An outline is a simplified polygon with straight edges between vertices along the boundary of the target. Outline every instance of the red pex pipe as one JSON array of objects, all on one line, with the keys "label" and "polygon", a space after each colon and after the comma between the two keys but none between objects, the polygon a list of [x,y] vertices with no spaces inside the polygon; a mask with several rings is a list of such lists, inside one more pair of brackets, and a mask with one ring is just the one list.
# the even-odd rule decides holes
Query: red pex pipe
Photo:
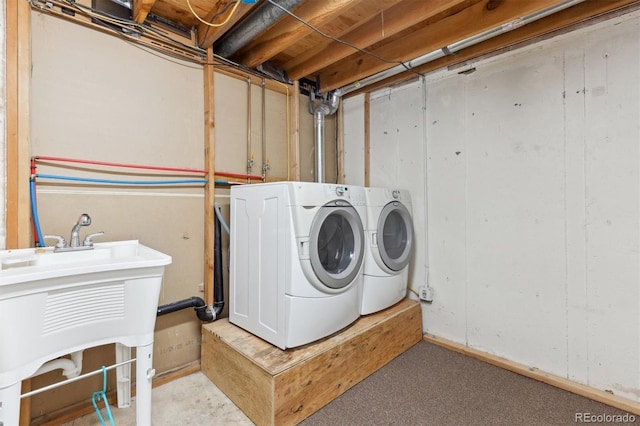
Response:
[{"label": "red pex pipe", "polygon": [[116,163],[99,161],[74,159],[61,157],[39,156],[34,156],[35,161],[49,161],[71,163],[76,163],[98,165],[117,167],[153,170],[170,171],[194,173],[205,174],[209,173],[205,170],[183,168],[179,168],[156,166],[140,165],[134,164]]},{"label": "red pex pipe", "polygon": [[222,176],[227,177],[245,179],[250,179],[263,180],[262,176],[257,175],[241,174],[225,172],[220,172],[216,171],[214,174],[218,176]]},{"label": "red pex pipe", "polygon": [[[183,168],[179,168],[130,164],[88,160],[74,159],[70,158],[47,156],[34,156],[32,159],[32,170],[35,170],[35,161],[46,161],[72,163],[76,163],[98,165],[117,167],[142,169],[151,170],[185,172],[191,173],[208,174],[206,170]],[[220,176],[243,179],[249,179],[262,180],[262,176],[256,175],[243,174],[226,172],[219,172],[217,171],[213,174]]]}]

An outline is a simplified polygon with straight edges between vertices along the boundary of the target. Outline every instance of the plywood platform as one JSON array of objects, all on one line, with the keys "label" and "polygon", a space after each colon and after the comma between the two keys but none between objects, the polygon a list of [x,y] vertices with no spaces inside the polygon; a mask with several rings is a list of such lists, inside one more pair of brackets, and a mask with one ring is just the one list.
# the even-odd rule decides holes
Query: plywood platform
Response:
[{"label": "plywood platform", "polygon": [[362,317],[349,327],[323,340],[301,347],[284,351],[258,338],[223,319],[203,326],[202,357],[202,371],[219,388],[257,425],[288,425],[300,422],[421,340],[422,336],[421,311],[419,302],[406,299],[386,310],[375,314]]}]

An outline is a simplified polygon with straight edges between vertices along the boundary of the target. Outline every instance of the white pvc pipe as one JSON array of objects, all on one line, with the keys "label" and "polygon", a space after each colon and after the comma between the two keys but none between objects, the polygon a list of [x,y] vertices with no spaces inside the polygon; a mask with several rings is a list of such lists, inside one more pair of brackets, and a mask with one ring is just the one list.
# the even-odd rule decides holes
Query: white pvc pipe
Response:
[{"label": "white pvc pipe", "polygon": [[78,351],[71,354],[71,359],[65,358],[60,358],[47,362],[40,367],[31,377],[40,375],[59,369],[63,370],[62,374],[66,377],[69,378],[77,377],[80,373],[82,369],[83,351]]}]

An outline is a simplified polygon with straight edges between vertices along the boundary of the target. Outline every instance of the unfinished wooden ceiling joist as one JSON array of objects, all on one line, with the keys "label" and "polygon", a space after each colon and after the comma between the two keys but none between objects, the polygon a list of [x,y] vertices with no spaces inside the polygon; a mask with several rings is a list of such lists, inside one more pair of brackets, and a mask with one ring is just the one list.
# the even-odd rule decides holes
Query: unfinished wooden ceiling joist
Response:
[{"label": "unfinished wooden ceiling joist", "polygon": [[[466,61],[473,57],[530,40],[613,11],[640,7],[640,0],[252,0],[100,0],[129,4],[131,8],[131,19],[138,23],[149,23],[150,17],[172,23],[191,32],[191,46],[204,52],[212,46],[214,53],[244,67],[274,70],[280,79],[290,81],[305,78],[317,82],[322,93],[341,88],[439,50],[446,52],[450,45],[496,28],[504,28],[504,32],[492,38],[425,64],[410,65],[410,69],[375,83],[375,87],[403,81],[436,68]],[[523,25],[523,18],[549,10],[555,10],[552,14]]]}]

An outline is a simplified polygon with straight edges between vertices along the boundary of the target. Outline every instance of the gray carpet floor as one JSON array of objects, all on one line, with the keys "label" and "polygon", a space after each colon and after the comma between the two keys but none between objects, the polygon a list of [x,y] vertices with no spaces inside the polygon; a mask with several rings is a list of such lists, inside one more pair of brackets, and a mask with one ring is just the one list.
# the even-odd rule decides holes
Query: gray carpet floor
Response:
[{"label": "gray carpet floor", "polygon": [[[640,424],[640,416],[631,416],[620,410],[511,372],[424,341],[421,341],[407,351],[302,422],[302,426],[410,425],[580,425],[579,416],[591,420],[588,424]],[[614,420],[635,420],[631,423]]]}]

